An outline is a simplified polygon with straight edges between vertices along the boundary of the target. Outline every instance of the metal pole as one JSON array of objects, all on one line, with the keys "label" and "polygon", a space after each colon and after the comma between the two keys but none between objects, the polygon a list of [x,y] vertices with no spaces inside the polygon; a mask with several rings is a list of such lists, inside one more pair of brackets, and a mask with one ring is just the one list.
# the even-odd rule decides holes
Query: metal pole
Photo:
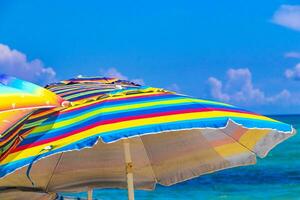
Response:
[{"label": "metal pole", "polygon": [[128,191],[128,200],[134,200],[134,191],[133,174],[133,166],[131,157],[130,148],[130,144],[128,139],[125,139],[123,143],[124,147],[125,162],[126,166],[127,185]]},{"label": "metal pole", "polygon": [[93,189],[94,188],[90,187],[88,189],[88,200],[93,200]]}]

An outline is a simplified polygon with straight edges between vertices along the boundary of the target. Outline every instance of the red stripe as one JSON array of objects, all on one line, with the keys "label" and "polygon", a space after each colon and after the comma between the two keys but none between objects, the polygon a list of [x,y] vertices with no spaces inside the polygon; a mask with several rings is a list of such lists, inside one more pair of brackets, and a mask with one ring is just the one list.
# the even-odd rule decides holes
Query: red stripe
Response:
[{"label": "red stripe", "polygon": [[[110,102],[122,100],[132,99],[137,98],[135,99],[140,98],[148,96],[160,96],[170,94],[168,93],[165,93],[161,94],[147,94],[142,96],[132,97],[127,97],[115,99],[107,100],[103,99],[103,101],[98,101],[88,105],[85,105],[80,107],[72,108],[74,109],[63,110],[59,112],[53,114],[53,116],[60,114],[63,114],[71,112],[82,109],[92,106],[93,106],[100,103]],[[43,112],[45,112],[45,116],[46,115],[49,110],[46,110],[32,115],[30,119],[36,119],[35,115],[39,115],[39,118],[43,118],[44,116],[42,113]]]},{"label": "red stripe", "polygon": [[196,109],[190,109],[182,110],[170,111],[158,113],[144,114],[146,115],[131,116],[113,119],[100,121],[97,123],[92,124],[69,132],[50,139],[40,141],[36,142],[33,144],[29,144],[21,146],[20,146],[13,151],[15,152],[26,149],[27,148],[36,146],[40,145],[59,140],[60,139],[65,138],[69,136],[77,134],[86,130],[91,129],[95,127],[104,125],[108,124],[112,124],[120,122],[129,121],[139,119],[143,119],[164,116],[180,114],[187,113],[206,112],[215,111],[234,112],[239,113],[245,113],[250,114],[250,113],[242,111],[235,111],[228,109],[217,109],[213,110],[209,108],[200,108]]}]

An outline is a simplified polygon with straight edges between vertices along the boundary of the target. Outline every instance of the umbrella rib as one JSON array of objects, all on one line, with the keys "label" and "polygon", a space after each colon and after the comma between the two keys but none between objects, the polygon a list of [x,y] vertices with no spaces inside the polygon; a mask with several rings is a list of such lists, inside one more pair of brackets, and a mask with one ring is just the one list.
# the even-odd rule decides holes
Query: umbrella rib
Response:
[{"label": "umbrella rib", "polygon": [[254,151],[250,149],[246,146],[241,143],[236,139],[233,137],[227,134],[223,129],[219,129],[221,132],[232,139],[240,145],[242,146],[251,152],[255,154],[256,157],[257,155]]},{"label": "umbrella rib", "polygon": [[54,173],[56,170],[61,160],[64,153],[63,151],[60,155],[60,156],[52,172],[49,180],[46,186],[45,191],[48,192],[48,188],[51,181],[53,177]]},{"label": "umbrella rib", "polygon": [[141,136],[139,136],[143,145],[142,145],[145,150],[148,161],[152,172],[154,177],[155,183],[156,184],[158,182],[157,177],[152,166],[152,165],[149,155],[148,150],[147,150],[145,145]]}]

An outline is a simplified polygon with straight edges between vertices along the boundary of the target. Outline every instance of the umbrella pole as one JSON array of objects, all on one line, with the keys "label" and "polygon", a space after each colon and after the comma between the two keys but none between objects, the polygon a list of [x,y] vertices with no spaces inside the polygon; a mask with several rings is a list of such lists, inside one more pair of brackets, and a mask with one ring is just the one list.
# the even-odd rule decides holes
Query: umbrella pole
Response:
[{"label": "umbrella pole", "polygon": [[130,144],[128,140],[129,139],[125,139],[123,144],[124,146],[125,161],[126,165],[126,172],[127,180],[128,196],[128,200],[134,200],[134,191],[133,174],[133,166],[131,157],[130,148]]},{"label": "umbrella pole", "polygon": [[93,189],[94,188],[90,187],[88,189],[88,200],[92,200],[93,198]]}]

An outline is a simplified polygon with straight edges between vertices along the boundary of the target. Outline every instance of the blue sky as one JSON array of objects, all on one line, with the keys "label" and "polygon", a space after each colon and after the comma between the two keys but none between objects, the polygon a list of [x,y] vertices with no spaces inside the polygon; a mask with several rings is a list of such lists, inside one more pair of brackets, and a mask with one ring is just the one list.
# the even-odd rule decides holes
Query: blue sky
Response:
[{"label": "blue sky", "polygon": [[241,0],[231,1],[214,0],[208,1],[98,1],[2,0],[0,6],[0,73],[8,73],[40,84],[69,78],[79,75],[105,75],[116,76],[153,86],[162,87],[197,97],[227,102],[263,113],[300,113],[300,46],[300,4],[295,1],[254,0],[245,2]]}]

